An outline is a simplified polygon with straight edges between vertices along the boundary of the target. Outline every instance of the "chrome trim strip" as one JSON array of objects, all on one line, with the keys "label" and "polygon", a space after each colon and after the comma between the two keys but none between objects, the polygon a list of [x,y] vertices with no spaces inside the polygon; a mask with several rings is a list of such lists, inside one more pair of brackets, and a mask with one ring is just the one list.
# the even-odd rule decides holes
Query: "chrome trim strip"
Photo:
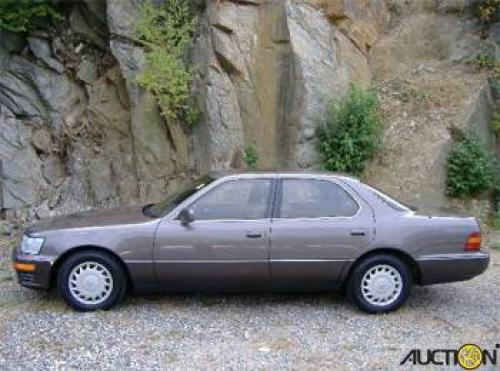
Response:
[{"label": "chrome trim strip", "polygon": [[167,264],[220,264],[225,263],[223,264],[229,263],[227,264],[240,263],[269,263],[269,261],[267,260],[174,260],[164,259],[160,259],[155,261],[155,263]]},{"label": "chrome trim strip", "polygon": [[[272,219],[268,218],[258,218],[256,219],[196,219],[192,222],[195,223],[206,223],[215,222],[219,223],[223,222],[232,223],[253,222],[263,221],[268,222]],[[173,219],[169,221],[172,222],[179,222],[180,224],[180,221],[176,219]]]},{"label": "chrome trim strip", "polygon": [[[350,262],[354,260],[348,259],[291,259],[251,260],[238,260],[234,259],[230,260],[177,260],[161,259],[159,260],[155,260],[155,263],[188,264],[195,264],[216,263],[220,264],[221,263],[298,263],[296,262],[305,263],[331,262]],[[128,262],[145,262],[143,261],[125,261]]]},{"label": "chrome trim strip", "polygon": [[330,262],[350,262],[354,260],[350,259],[271,259],[270,262],[273,263],[294,263],[296,262],[305,263]]},{"label": "chrome trim strip", "polygon": [[446,260],[468,260],[487,259],[489,258],[489,254],[480,252],[482,253],[459,253],[443,254],[439,254],[425,255],[420,257],[415,260],[419,261],[423,261]]},{"label": "chrome trim strip", "polygon": [[323,221],[338,220],[349,220],[357,217],[359,213],[355,215],[350,217],[343,216],[331,217],[324,216],[326,217],[307,217],[287,218],[274,218],[270,220],[274,221],[320,221],[325,220]]}]

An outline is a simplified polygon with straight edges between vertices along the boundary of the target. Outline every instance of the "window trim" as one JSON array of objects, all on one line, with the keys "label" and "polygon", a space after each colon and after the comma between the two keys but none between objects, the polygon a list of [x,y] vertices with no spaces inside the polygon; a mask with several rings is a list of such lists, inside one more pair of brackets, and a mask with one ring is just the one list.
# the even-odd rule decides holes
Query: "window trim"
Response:
[{"label": "window trim", "polygon": [[195,198],[191,200],[186,200],[185,204],[179,205],[179,210],[173,210],[174,217],[170,219],[175,221],[178,220],[181,211],[186,208],[192,207],[192,205],[204,197],[208,195],[220,187],[227,183],[237,181],[270,181],[270,185],[266,203],[265,215],[263,218],[241,219],[195,219],[194,222],[206,223],[207,222],[242,222],[255,221],[270,220],[272,215],[274,199],[276,193],[277,179],[272,177],[246,178],[234,177],[236,178],[228,178],[216,183],[212,187],[204,189],[204,192],[194,194]]},{"label": "window trim", "polygon": [[[276,194],[274,207],[273,209],[272,220],[327,220],[350,219],[354,219],[360,214],[362,210],[362,206],[355,195],[354,195],[343,185],[331,179],[327,178],[314,178],[292,177],[282,177],[277,180],[277,194]],[[349,197],[356,203],[357,207],[356,213],[351,216],[331,216],[309,217],[292,217],[288,218],[280,216],[280,211],[282,203],[283,193],[283,183],[287,180],[293,180],[316,181],[322,181],[329,182],[339,187],[346,192]]]},{"label": "window trim", "polygon": [[384,205],[390,208],[394,211],[401,213],[415,211],[411,205],[407,205],[400,201],[395,199],[391,196],[375,187],[365,183],[362,183],[361,187],[362,187],[364,191],[368,191],[371,197],[375,196],[376,199],[383,202]]}]

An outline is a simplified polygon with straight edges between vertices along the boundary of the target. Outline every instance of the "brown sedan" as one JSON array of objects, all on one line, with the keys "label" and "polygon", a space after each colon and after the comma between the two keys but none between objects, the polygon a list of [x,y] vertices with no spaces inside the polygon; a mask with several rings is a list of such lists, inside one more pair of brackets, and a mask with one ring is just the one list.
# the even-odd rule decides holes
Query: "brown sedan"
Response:
[{"label": "brown sedan", "polygon": [[25,232],[21,245],[14,252],[14,263],[20,285],[32,288],[48,289],[56,285],[64,300],[75,309],[85,311],[110,308],[122,299],[127,289],[139,291],[167,291],[171,292],[208,290],[227,291],[269,290],[292,291],[345,289],[354,302],[363,310],[373,313],[389,312],[398,308],[407,300],[412,284],[424,285],[469,279],[482,273],[488,266],[489,254],[481,248],[481,236],[477,220],[472,217],[450,216],[434,216],[416,212],[379,191],[353,178],[334,174],[274,173],[249,173],[207,178],[160,203],[144,207],[75,214],[36,224]]}]

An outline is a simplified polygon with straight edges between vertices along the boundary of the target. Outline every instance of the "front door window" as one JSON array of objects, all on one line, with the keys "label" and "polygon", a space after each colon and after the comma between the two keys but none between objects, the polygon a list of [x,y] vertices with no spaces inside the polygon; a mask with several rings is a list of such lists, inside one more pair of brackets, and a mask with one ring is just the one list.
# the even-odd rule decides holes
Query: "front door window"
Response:
[{"label": "front door window", "polygon": [[268,217],[269,209],[269,200],[272,181],[269,179],[240,179],[228,181],[211,190],[196,201],[190,206],[194,211],[196,220],[247,220],[260,219]]}]

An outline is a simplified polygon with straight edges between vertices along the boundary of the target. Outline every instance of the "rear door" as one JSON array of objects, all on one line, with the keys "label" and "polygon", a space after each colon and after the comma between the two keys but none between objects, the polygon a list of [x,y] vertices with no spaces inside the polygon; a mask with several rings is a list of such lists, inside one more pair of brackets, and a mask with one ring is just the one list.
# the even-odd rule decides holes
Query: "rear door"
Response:
[{"label": "rear door", "polygon": [[175,217],[160,224],[155,243],[155,266],[158,280],[163,289],[200,289],[213,287],[222,288],[262,288],[270,283],[269,259],[270,245],[270,220],[271,198],[274,193],[275,184],[273,179],[232,179],[219,184],[196,199],[189,206],[194,212],[195,221],[185,226]]},{"label": "rear door", "polygon": [[374,236],[374,223],[372,211],[344,186],[328,178],[323,179],[309,178],[283,178],[278,185],[278,196],[271,224],[272,233],[270,262],[273,284],[278,287],[283,286],[293,289],[327,287],[339,281],[343,268],[358,251],[368,247]]}]

